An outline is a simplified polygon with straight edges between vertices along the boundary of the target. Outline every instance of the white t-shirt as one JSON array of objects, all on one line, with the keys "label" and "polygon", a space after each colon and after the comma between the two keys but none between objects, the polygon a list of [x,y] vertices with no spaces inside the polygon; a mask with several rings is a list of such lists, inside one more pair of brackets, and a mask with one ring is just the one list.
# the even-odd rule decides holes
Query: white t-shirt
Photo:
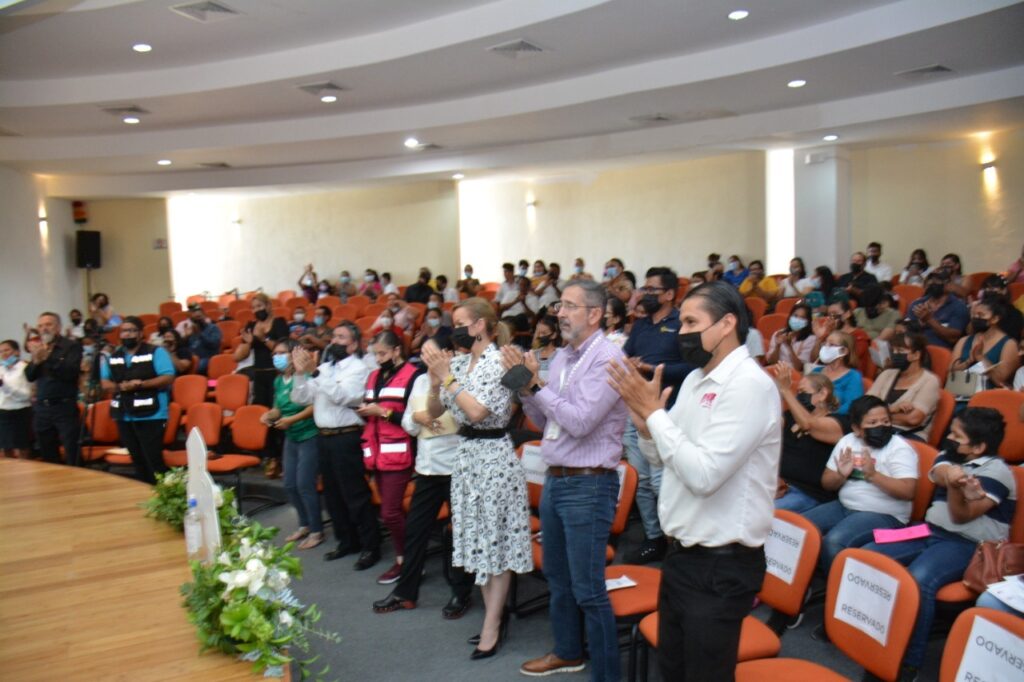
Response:
[{"label": "white t-shirt", "polygon": [[[833,471],[838,471],[837,460],[844,448],[851,448],[855,456],[862,450],[868,449],[875,460],[875,470],[884,475],[897,479],[918,478],[918,459],[916,451],[900,436],[894,435],[886,446],[880,450],[870,448],[858,437],[853,432],[842,437],[834,449],[826,466]],[[908,523],[912,508],[912,500],[899,500],[886,493],[872,483],[857,477],[859,472],[855,470],[839,490],[838,499],[845,508],[855,511],[868,511],[892,515],[903,523]]]},{"label": "white t-shirt", "polygon": [[891,266],[881,261],[877,264],[873,264],[869,258],[865,264],[864,270],[869,273],[875,276],[878,282],[890,281],[893,275]]},{"label": "white t-shirt", "polygon": [[[502,317],[507,317],[522,314],[533,315],[541,308],[537,297],[531,293],[526,296],[525,300],[526,306],[524,306],[522,302],[516,303],[507,309],[502,313]],[[516,301],[520,295],[518,289],[507,292],[500,302],[503,305],[507,305]],[[529,310],[525,307],[529,305]]]},{"label": "white t-shirt", "polygon": [[745,344],[750,354],[750,356],[756,359],[764,356],[765,354],[764,342],[761,333],[755,327],[749,327],[747,338]]},{"label": "white t-shirt", "polygon": [[1024,367],[1020,367],[1016,372],[1014,376],[1013,385],[1013,391],[1021,391],[1024,387]]}]

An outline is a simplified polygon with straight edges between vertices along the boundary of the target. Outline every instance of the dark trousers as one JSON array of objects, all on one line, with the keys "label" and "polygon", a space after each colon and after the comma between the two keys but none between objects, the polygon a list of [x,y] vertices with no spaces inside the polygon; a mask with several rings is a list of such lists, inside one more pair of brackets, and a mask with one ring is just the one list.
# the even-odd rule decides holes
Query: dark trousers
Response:
[{"label": "dark trousers", "polygon": [[[450,502],[450,476],[428,476],[418,475],[415,480],[416,485],[406,520],[405,552],[400,578],[393,592],[397,597],[416,602],[418,598],[419,589],[426,560],[430,533],[436,522],[438,513],[445,502]],[[475,579],[460,567],[451,566],[452,544],[450,532],[446,529],[444,534],[446,577],[453,596],[469,600]]]},{"label": "dark trousers", "polygon": [[40,451],[43,459],[49,462],[59,462],[59,445],[64,447],[66,464],[73,466],[79,466],[79,444],[80,426],[78,408],[75,400],[69,399],[62,402],[49,403],[41,401],[36,404],[33,413],[33,426]]},{"label": "dark trousers", "polygon": [[736,544],[716,549],[726,552],[713,553],[701,547],[685,549],[674,542],[663,562],[659,604],[658,658],[662,676],[665,680],[693,682],[727,682],[734,680],[742,620],[750,613],[754,597],[761,588],[766,566],[763,548],[747,548]]},{"label": "dark trousers", "polygon": [[118,425],[121,441],[128,450],[138,479],[151,484],[156,484],[155,473],[165,473],[168,469],[163,460],[162,453],[163,437],[167,421],[158,419],[137,421],[119,421]]},{"label": "dark trousers", "polygon": [[381,539],[377,519],[371,503],[371,492],[364,476],[365,471],[361,446],[361,433],[356,432],[317,437],[320,471],[322,476],[325,501],[339,547],[353,550],[360,548],[365,551],[379,551]]}]

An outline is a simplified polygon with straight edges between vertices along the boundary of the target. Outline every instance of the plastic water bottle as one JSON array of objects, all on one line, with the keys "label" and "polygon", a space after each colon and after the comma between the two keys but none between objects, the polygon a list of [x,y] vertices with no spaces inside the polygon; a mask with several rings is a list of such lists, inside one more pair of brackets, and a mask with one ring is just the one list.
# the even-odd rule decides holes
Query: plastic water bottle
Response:
[{"label": "plastic water bottle", "polygon": [[197,508],[197,501],[195,497],[188,497],[188,508],[184,517],[184,531],[185,535],[187,556],[190,561],[195,560],[197,561],[202,559],[202,529],[200,517]]}]

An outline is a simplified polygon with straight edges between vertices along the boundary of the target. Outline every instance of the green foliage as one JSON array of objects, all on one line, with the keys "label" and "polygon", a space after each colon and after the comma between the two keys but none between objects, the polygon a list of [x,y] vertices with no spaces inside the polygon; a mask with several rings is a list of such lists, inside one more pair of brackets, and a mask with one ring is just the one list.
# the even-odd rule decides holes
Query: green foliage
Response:
[{"label": "green foliage", "polygon": [[[278,528],[263,526],[235,513],[233,491],[226,490],[219,510],[223,549],[213,564],[190,562],[193,579],[180,588],[189,621],[196,626],[201,652],[214,649],[252,662],[254,671],[269,677],[280,677],[296,652],[309,653],[309,636],[315,636],[337,644],[341,639],[336,633],[322,631],[314,627],[321,615],[316,605],[302,605],[291,592],[290,582],[302,576],[301,562],[292,552],[294,543],[279,547],[273,543]],[[182,530],[186,503],[187,470],[175,469],[159,477],[153,497],[143,505],[147,514]],[[317,657],[297,661],[303,678],[321,679],[330,672],[328,666],[314,673],[312,667]]]}]

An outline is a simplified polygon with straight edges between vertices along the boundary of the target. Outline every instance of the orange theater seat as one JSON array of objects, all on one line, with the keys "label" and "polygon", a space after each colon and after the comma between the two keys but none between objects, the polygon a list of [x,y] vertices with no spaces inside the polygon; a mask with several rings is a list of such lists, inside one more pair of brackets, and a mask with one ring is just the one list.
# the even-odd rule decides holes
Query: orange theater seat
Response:
[{"label": "orange theater seat", "polygon": [[158,311],[160,316],[170,316],[177,312],[182,312],[182,306],[180,302],[174,301],[166,301],[159,304]]},{"label": "orange theater seat", "polygon": [[223,374],[218,380],[215,401],[223,410],[223,423],[226,427],[233,422],[235,413],[242,407],[246,405],[249,399],[250,383],[249,379],[245,374]]},{"label": "orange theater seat", "polygon": [[[971,677],[962,678],[958,676],[962,661],[968,647],[978,642],[977,637],[972,637],[975,624],[980,620],[985,621],[985,626],[1002,630],[1007,639],[1014,637],[1018,640],[1024,639],[1024,619],[1012,614],[992,609],[974,607],[965,611],[958,616],[946,640],[940,665],[939,682],[953,682],[959,679],[971,679]],[[1001,650],[994,648],[986,649],[990,656],[1001,656]],[[1018,661],[1022,652],[1018,650],[1014,653]],[[987,643],[983,638],[982,642]]]},{"label": "orange theater seat", "polygon": [[207,373],[209,380],[217,380],[226,375],[231,374],[235,370],[237,363],[232,353],[221,353],[211,357],[208,364]]},{"label": "orange theater seat", "polygon": [[993,389],[980,392],[971,397],[968,403],[969,407],[992,407],[1001,413],[1006,423],[1006,429],[1004,439],[1000,448],[1000,454],[1008,463],[1019,463],[1024,462],[1024,422],[1020,420],[1021,409],[1024,404],[1024,393],[1005,389]]},{"label": "orange theater seat", "polygon": [[208,379],[204,376],[192,374],[177,376],[172,385],[172,400],[180,405],[187,415],[192,406],[204,402],[206,397]]},{"label": "orange theater seat", "polygon": [[87,431],[90,435],[90,444],[80,446],[80,458],[83,463],[103,460],[107,450],[119,447],[119,430],[116,422],[111,416],[111,406],[112,400],[100,400],[90,406],[84,417],[84,424]]},{"label": "orange theater seat", "polygon": [[[219,445],[221,432],[222,410],[218,404],[201,402],[193,405],[186,410],[185,423],[186,438],[193,428],[198,428],[210,453]],[[173,451],[165,450],[163,454],[165,464],[170,467],[179,466],[187,466],[187,450]]]},{"label": "orange theater seat", "polygon": [[[165,447],[173,444],[175,439],[180,422],[182,412],[181,407],[172,401],[168,406],[168,417],[162,442]],[[108,466],[132,466],[130,454],[116,454],[107,452],[104,459]]]}]

